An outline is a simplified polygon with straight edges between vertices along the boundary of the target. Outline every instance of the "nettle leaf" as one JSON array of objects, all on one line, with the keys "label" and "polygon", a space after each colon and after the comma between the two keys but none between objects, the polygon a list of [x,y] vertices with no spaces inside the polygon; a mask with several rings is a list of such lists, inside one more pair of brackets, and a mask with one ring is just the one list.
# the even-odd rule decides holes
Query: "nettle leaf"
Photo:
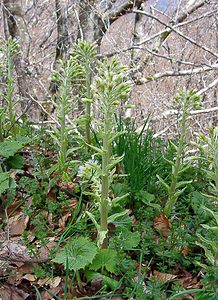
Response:
[{"label": "nettle leaf", "polygon": [[140,236],[139,232],[135,232],[125,231],[127,232],[122,232],[119,236],[119,240],[121,244],[121,246],[124,250],[128,250],[137,247],[140,241]]},{"label": "nettle leaf", "polygon": [[3,141],[5,142],[0,142],[0,156],[4,157],[5,158],[9,158],[10,156],[14,156],[23,146],[23,142],[17,141]]},{"label": "nettle leaf", "polygon": [[105,268],[108,271],[112,273],[116,273],[117,257],[117,253],[115,250],[111,249],[101,249],[95,257],[90,267],[90,269],[97,271],[97,270]]},{"label": "nettle leaf", "polygon": [[6,191],[9,187],[9,173],[7,172],[2,172],[4,173],[0,173],[0,195]]},{"label": "nettle leaf", "polygon": [[79,237],[74,239],[65,246],[61,251],[62,252],[57,253],[55,257],[52,261],[61,264],[65,265],[65,269],[69,268],[69,270],[74,270],[75,272],[81,269],[84,269],[87,265],[91,263],[95,257],[97,253],[97,246],[92,242],[83,237]]}]

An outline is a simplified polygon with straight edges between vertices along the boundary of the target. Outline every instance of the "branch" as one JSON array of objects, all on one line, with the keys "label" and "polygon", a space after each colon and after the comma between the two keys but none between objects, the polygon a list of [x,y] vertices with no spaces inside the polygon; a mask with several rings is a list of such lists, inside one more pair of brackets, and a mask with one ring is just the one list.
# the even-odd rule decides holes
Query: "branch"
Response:
[{"label": "branch", "polygon": [[145,78],[142,78],[137,81],[137,84],[143,84],[147,83],[151,81],[157,80],[161,78],[168,77],[181,76],[197,74],[204,72],[215,70],[217,70],[218,68],[218,63],[207,67],[203,66],[202,67],[185,70],[177,71],[167,71],[163,73],[157,73],[153,75],[149,76]]},{"label": "branch", "polygon": [[58,127],[60,127],[60,123],[50,114],[48,113],[42,105],[41,103],[40,103],[35,99],[31,96],[30,95],[31,100],[37,104],[42,110],[45,114],[47,114],[56,125],[58,125]]},{"label": "branch", "polygon": [[[133,10],[133,12],[138,13],[140,13],[147,16],[148,17],[152,18],[161,24],[168,28],[169,29],[165,29],[162,33],[162,36],[164,36],[164,38],[162,38],[161,43],[167,38],[172,31],[176,33],[191,43],[209,53],[217,58],[218,58],[218,54],[214,52],[210,49],[204,46],[197,43],[196,41],[189,37],[179,31],[175,29],[176,27],[177,26],[172,26],[162,21],[157,17],[147,12],[139,10]],[[136,44],[136,46],[139,46],[147,42],[152,38],[150,37]],[[159,34],[157,35],[160,35],[160,31]]]},{"label": "branch", "polygon": [[[178,113],[178,111],[173,109],[169,110],[168,110],[162,113],[161,116],[156,116],[151,119],[151,121],[157,121],[169,117],[167,116],[177,115]],[[190,115],[202,114],[214,112],[218,111],[218,107],[216,106],[217,107],[207,108],[208,109],[194,110],[190,111]],[[206,87],[198,91],[196,94],[199,96],[206,92],[210,89],[214,87],[218,84],[218,79],[215,79],[213,82]]]},{"label": "branch", "polygon": [[120,16],[120,15],[125,14],[135,7],[135,8],[139,8],[142,3],[146,1],[147,0],[138,0],[134,1],[124,0],[113,0],[109,1],[103,0],[97,5],[96,9],[98,13],[101,17],[103,21],[106,20],[111,19],[113,20]]},{"label": "branch", "polygon": [[212,88],[218,84],[218,79],[215,79],[211,84],[204,88],[200,90],[196,93],[198,96],[202,95],[202,94],[207,92],[208,90]]},{"label": "branch", "polygon": [[187,7],[186,10],[183,11],[177,18],[174,23],[175,24],[180,23],[184,20],[191,14],[197,10],[197,9],[201,7],[206,3],[208,3],[208,1],[206,0],[202,0],[198,1],[194,1],[196,2],[192,5]]}]

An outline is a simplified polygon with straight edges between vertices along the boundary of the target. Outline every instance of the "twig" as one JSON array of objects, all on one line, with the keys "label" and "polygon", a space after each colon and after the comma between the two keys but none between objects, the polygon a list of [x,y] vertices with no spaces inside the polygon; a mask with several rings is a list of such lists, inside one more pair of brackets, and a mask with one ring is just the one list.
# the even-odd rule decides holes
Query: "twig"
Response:
[{"label": "twig", "polygon": [[50,114],[49,114],[41,104],[42,103],[40,103],[31,96],[30,95],[31,100],[37,104],[42,110],[42,111],[48,115],[54,123],[60,127],[60,123]]},{"label": "twig", "polygon": [[[218,58],[218,54],[214,52],[210,49],[204,46],[197,43],[196,41],[189,37],[179,31],[175,29],[177,27],[175,26],[170,26],[172,25],[167,24],[161,20],[157,17],[147,12],[139,10],[133,10],[133,12],[142,14],[147,16],[148,17],[152,18],[161,24],[168,28],[168,30],[166,29],[162,32],[165,33],[171,34],[169,33],[172,31],[176,33],[180,36],[182,37],[191,43],[209,53],[217,58]],[[142,41],[138,43],[137,42],[137,46],[139,46],[145,43],[149,39],[146,39]]]}]

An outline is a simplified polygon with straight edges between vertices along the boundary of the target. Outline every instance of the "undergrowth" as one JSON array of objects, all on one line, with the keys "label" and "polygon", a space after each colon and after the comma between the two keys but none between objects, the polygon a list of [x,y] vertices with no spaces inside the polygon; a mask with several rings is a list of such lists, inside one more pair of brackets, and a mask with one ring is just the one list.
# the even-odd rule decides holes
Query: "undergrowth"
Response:
[{"label": "undergrowth", "polygon": [[[148,116],[141,131],[137,133],[135,122],[130,118],[126,119],[117,111],[126,104],[131,87],[126,70],[115,60],[97,62],[98,58],[93,45],[82,43],[76,45],[69,60],[61,63],[59,72],[55,72],[54,76],[58,89],[55,101],[55,112],[57,120],[57,128],[44,125],[40,128],[32,125],[26,117],[26,126],[16,121],[16,113],[12,109],[14,81],[10,63],[17,50],[16,43],[9,41],[2,49],[8,54],[5,66],[1,66],[1,80],[6,82],[1,93],[2,108],[0,112],[0,168],[1,232],[6,233],[8,237],[1,242],[4,244],[13,237],[13,223],[22,225],[14,236],[19,236],[26,253],[22,260],[32,264],[31,274],[35,277],[28,287],[36,299],[43,299],[45,292],[55,299],[96,299],[101,298],[116,299],[177,299],[189,293],[193,299],[217,299],[217,188],[218,165],[217,160],[217,128],[213,128],[207,137],[201,133],[197,141],[191,143],[187,141],[188,118],[190,111],[199,100],[194,91],[180,91],[176,97],[178,108],[178,138],[166,141],[156,138],[149,125]],[[85,118],[82,126],[81,119],[71,117],[71,111],[77,104],[72,102],[80,97],[80,105],[84,103]],[[60,280],[57,290],[52,289],[51,279]],[[195,156],[186,156],[189,147],[197,151]],[[1,283],[6,283],[11,274],[1,277]],[[84,59],[83,55],[89,55],[89,65]],[[10,255],[16,262],[16,255],[11,251]],[[20,275],[28,277],[26,271]],[[11,45],[13,51],[7,49]],[[81,93],[75,94],[80,89]]]}]

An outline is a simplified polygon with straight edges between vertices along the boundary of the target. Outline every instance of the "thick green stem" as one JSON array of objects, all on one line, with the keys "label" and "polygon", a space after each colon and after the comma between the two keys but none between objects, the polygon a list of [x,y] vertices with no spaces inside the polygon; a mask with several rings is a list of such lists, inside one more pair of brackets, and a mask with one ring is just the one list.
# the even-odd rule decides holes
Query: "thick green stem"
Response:
[{"label": "thick green stem", "polygon": [[[102,188],[101,193],[100,214],[100,231],[102,231],[106,232],[108,229],[108,220],[107,222],[108,216],[108,204],[109,184],[109,168],[108,168],[110,161],[110,145],[109,141],[110,135],[110,118],[106,113],[105,118],[103,142],[103,146],[102,165]],[[107,237],[106,237],[103,242],[101,246],[103,248],[107,248],[108,244]]]},{"label": "thick green stem", "polygon": [[164,208],[164,214],[168,216],[169,216],[178,199],[178,196],[176,196],[176,187],[178,180],[178,176],[180,169],[184,151],[185,144],[186,130],[187,113],[185,110],[183,113],[180,129],[181,128],[179,143],[176,155],[176,159],[171,179],[171,183],[170,188],[168,194],[168,199],[166,204]]},{"label": "thick green stem", "polygon": [[85,81],[86,91],[85,95],[87,99],[86,102],[86,119],[85,128],[86,140],[87,144],[91,144],[91,132],[90,128],[91,120],[91,103],[89,99],[91,99],[91,71],[89,63],[88,65],[87,63],[85,67],[86,73],[86,79]]},{"label": "thick green stem", "polygon": [[68,104],[68,85],[67,78],[66,78],[63,84],[61,98],[62,96],[61,102],[60,121],[60,144],[61,142],[60,149],[59,166],[60,172],[66,172],[67,168],[67,163],[66,165],[67,159],[67,150],[68,144],[66,134],[66,107]]}]

